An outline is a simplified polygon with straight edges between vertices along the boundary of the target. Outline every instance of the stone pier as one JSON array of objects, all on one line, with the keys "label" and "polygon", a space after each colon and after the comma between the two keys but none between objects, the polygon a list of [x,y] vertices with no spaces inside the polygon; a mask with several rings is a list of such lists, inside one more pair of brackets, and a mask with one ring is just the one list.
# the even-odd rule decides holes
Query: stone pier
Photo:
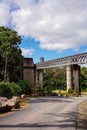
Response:
[{"label": "stone pier", "polygon": [[78,65],[73,65],[73,73],[74,85],[74,90],[77,95],[80,95],[80,66]]},{"label": "stone pier", "polygon": [[67,65],[66,68],[66,76],[67,88],[67,93],[69,89],[72,89],[73,80],[72,77],[72,65]]},{"label": "stone pier", "polygon": [[43,88],[43,71],[44,70],[41,69],[37,70],[37,72],[36,81],[40,83],[39,84],[42,90]]},{"label": "stone pier", "polygon": [[[43,69],[41,69],[37,70],[36,74],[37,72],[36,77],[36,81],[38,81],[40,85],[41,89],[43,89]],[[40,63],[43,63],[44,62],[44,58],[42,56],[40,59]]]},{"label": "stone pier", "polygon": [[32,58],[24,58],[23,67],[23,79],[29,81],[27,82],[31,83],[32,87],[35,88],[36,84],[36,67],[34,63]]},{"label": "stone pier", "polygon": [[66,68],[66,75],[67,79],[66,77],[67,87],[67,93],[69,89],[72,88],[72,90],[74,86],[74,90],[77,95],[81,94],[80,93],[80,78],[79,80],[80,74],[80,66],[76,64],[75,65],[71,66],[73,65],[67,65]]}]

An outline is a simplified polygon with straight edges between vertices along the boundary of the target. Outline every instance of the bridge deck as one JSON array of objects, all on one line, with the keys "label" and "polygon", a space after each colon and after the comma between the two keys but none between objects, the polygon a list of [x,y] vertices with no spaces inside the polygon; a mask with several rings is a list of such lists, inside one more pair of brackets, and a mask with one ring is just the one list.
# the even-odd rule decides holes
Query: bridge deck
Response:
[{"label": "bridge deck", "polygon": [[63,66],[77,64],[87,64],[87,52],[86,52],[84,53],[83,53],[75,55],[65,57],[61,58],[58,58],[56,59],[43,62],[40,62],[36,64],[37,69],[50,68],[59,66]]}]

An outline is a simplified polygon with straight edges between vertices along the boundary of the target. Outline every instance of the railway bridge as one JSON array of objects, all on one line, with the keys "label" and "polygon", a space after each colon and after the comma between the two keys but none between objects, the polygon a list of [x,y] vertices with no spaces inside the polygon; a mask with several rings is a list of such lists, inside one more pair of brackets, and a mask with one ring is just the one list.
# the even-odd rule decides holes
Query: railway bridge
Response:
[{"label": "railway bridge", "polygon": [[[31,73],[30,77],[32,76],[33,83],[34,83],[33,85],[34,87],[37,79],[40,83],[42,89],[43,87],[43,69],[47,68],[51,68],[63,66],[66,66],[66,78],[67,88],[67,92],[71,87],[72,89],[72,85],[74,85],[74,89],[77,94],[79,94],[80,86],[80,65],[83,64],[87,64],[87,52],[83,53],[75,55],[65,57],[61,58],[59,58],[47,61],[44,61],[44,60],[43,56],[41,59],[40,57],[40,62],[36,64],[34,64],[34,63],[30,65],[32,67],[29,67],[29,65],[30,61],[29,60],[27,65],[26,62],[26,58],[24,63],[25,65],[25,67],[24,68],[28,67],[26,68],[28,69],[26,72],[28,72],[28,71],[29,70],[32,69],[32,74]],[[24,70],[24,74],[26,75],[25,71],[25,68]],[[26,79],[26,76],[25,77],[24,75],[24,79]],[[31,75],[33,74],[33,76]],[[28,75],[27,76],[28,78]]]}]

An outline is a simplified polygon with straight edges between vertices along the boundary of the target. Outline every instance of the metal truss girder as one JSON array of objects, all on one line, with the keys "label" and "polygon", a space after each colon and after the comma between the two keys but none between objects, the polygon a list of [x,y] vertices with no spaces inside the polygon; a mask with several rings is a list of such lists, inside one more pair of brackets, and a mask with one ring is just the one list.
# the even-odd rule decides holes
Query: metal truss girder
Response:
[{"label": "metal truss girder", "polygon": [[86,64],[87,62],[87,52],[79,54],[66,57],[54,59],[55,60],[44,61],[46,62],[40,62],[36,64],[37,69],[50,68],[56,67],[59,66],[63,66],[77,64]]}]

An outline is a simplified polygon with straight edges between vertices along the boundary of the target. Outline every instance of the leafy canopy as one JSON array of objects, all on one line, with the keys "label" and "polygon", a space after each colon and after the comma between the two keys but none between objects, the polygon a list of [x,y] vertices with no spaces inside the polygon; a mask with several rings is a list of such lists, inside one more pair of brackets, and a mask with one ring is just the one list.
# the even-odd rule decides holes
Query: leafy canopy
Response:
[{"label": "leafy canopy", "polygon": [[12,30],[7,27],[1,26],[0,29],[0,58],[2,62],[1,67],[2,68],[1,73],[0,73],[5,81],[8,81],[6,80],[10,78],[8,77],[13,77],[9,75],[11,74],[9,73],[14,72],[14,74],[16,74],[15,71],[16,72],[18,68],[21,68],[19,67],[22,63],[23,57],[22,58],[21,49],[20,50],[19,46],[21,43],[21,38],[16,31]]}]

